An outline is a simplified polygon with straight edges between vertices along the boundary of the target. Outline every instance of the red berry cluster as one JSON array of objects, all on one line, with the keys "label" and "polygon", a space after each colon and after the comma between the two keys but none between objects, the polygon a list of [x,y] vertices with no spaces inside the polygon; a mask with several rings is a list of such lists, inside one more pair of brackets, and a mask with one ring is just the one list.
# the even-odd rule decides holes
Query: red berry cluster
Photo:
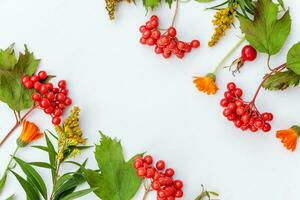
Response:
[{"label": "red berry cluster", "polygon": [[153,164],[153,160],[152,156],[148,155],[147,155],[143,157],[137,157],[134,162],[134,167],[138,176],[143,178],[143,179],[147,178],[150,179],[151,183],[151,188],[156,191],[157,191],[157,200],[175,200],[176,198],[180,198],[184,195],[182,190],[183,186],[183,182],[180,180],[175,180],[172,178],[175,172],[172,168],[169,168],[165,169],[165,162],[161,160],[157,161],[154,167]]},{"label": "red berry cluster", "polygon": [[152,15],[149,22],[147,20],[146,24],[140,27],[139,30],[142,34],[142,36],[140,39],[140,43],[142,44],[146,44],[150,46],[154,46],[155,44],[155,53],[158,54],[162,54],[164,58],[168,58],[173,54],[174,54],[179,58],[183,58],[185,54],[191,52],[192,48],[197,48],[200,46],[200,42],[198,40],[194,40],[189,43],[181,41],[178,40],[176,36],[177,32],[175,28],[173,27],[168,28],[166,32],[162,34],[158,28],[159,22],[158,16]]},{"label": "red berry cluster", "polygon": [[236,87],[235,83],[231,82],[227,84],[227,90],[224,94],[224,98],[220,101],[220,105],[225,108],[223,114],[228,120],[233,122],[236,127],[244,131],[248,129],[254,133],[260,129],[265,132],[271,131],[271,126],[268,122],[273,119],[273,115],[270,113],[264,113],[260,114],[256,107],[254,101],[246,102],[241,99],[243,92],[241,89]]},{"label": "red berry cluster", "polygon": [[26,75],[22,77],[22,83],[26,89],[34,89],[34,92],[32,94],[32,100],[34,101],[35,105],[40,107],[47,114],[51,115],[53,124],[56,125],[60,124],[61,120],[61,116],[63,113],[64,109],[72,104],[72,99],[67,96],[68,90],[66,87],[66,80],[59,80],[57,88],[53,87],[52,83],[46,81],[48,76],[45,71],[41,71],[36,75],[28,76]]}]

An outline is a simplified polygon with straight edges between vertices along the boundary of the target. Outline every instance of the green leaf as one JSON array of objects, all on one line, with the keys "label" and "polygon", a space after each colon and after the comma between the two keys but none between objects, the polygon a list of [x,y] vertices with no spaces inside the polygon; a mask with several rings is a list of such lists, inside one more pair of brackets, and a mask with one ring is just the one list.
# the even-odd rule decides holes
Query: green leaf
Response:
[{"label": "green leaf", "polygon": [[45,184],[42,178],[39,174],[32,166],[24,161],[16,157],[14,157],[14,159],[21,168],[26,175],[28,180],[32,185],[36,187],[39,192],[41,193],[45,200],[46,198],[47,200],[47,189]]},{"label": "green leaf", "polygon": [[254,13],[254,19],[253,21],[244,17],[240,16],[238,18],[240,22],[240,27],[245,36],[247,40],[254,48],[260,52],[266,53],[270,55],[274,55],[280,51],[288,36],[290,32],[291,26],[291,21],[289,11],[286,11],[282,17],[278,20],[278,4],[273,3],[272,0],[260,0],[255,4]]},{"label": "green leaf", "polygon": [[205,3],[214,1],[216,0],[194,0],[197,2],[201,3]]},{"label": "green leaf", "polygon": [[11,47],[5,50],[0,50],[0,89],[1,87],[0,94],[0,101],[5,103],[13,110],[19,112],[25,109],[30,108],[33,104],[31,97],[33,90],[28,90],[22,85],[21,80],[22,75],[32,75],[38,65],[40,60],[35,59],[33,53],[29,52],[25,45],[25,54],[22,53],[21,52],[17,62],[14,57],[15,55]]},{"label": "green leaf", "polygon": [[44,168],[53,169],[55,170],[55,168],[48,163],[44,162],[29,162],[31,163],[27,163],[33,166]]},{"label": "green leaf", "polygon": [[0,193],[1,193],[5,185],[7,177],[7,173],[4,173],[1,178],[0,181]]},{"label": "green leaf", "polygon": [[141,184],[141,180],[136,174],[135,170],[133,166],[133,158],[126,162],[123,155],[123,151],[120,142],[115,139],[110,138],[101,133],[102,138],[100,144],[96,145],[96,149],[95,156],[99,167],[101,171],[101,174],[91,170],[85,170],[85,174],[87,181],[92,188],[99,188],[93,192],[103,200],[129,200],[133,198]]},{"label": "green leaf", "polygon": [[7,198],[5,199],[8,200],[13,200],[15,196],[15,194],[13,194]]},{"label": "green leaf", "polygon": [[40,200],[40,198],[39,194],[32,184],[28,181],[27,181],[19,175],[13,171],[11,171],[15,176],[23,188],[27,196],[27,199],[30,200]]},{"label": "green leaf", "polygon": [[158,7],[159,3],[160,5],[160,0],[143,0],[143,4],[147,11],[149,8],[153,9],[157,7]]},{"label": "green leaf", "polygon": [[272,75],[263,83],[262,87],[268,90],[282,90],[286,89],[291,86],[295,86],[299,84],[299,75],[295,74],[294,72],[289,70],[289,71],[282,72],[278,72],[273,75]]},{"label": "green leaf", "polygon": [[0,69],[10,70],[14,68],[15,64],[17,63],[17,59],[13,48],[14,46],[15,45],[11,45],[11,46],[4,50],[0,50]]},{"label": "green leaf", "polygon": [[55,169],[51,169],[52,178],[53,184],[55,179],[56,173],[56,156],[57,154],[52,143],[47,134],[45,134],[46,142],[48,150],[49,161],[50,165]]},{"label": "green leaf", "polygon": [[94,190],[98,188],[88,188],[90,189],[86,189],[74,192],[60,199],[61,200],[71,200],[76,199],[85,195],[89,194],[89,193],[94,191]]},{"label": "green leaf", "polygon": [[287,57],[287,68],[291,70],[297,74],[300,75],[300,42],[296,43],[298,44],[293,45],[291,49],[289,51]]}]

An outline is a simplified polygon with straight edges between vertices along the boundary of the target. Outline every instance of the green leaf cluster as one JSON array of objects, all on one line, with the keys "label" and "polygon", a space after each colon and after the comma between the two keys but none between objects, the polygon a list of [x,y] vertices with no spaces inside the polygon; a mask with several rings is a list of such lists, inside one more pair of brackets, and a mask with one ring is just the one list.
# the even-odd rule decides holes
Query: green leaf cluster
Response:
[{"label": "green leaf cluster", "polygon": [[269,55],[273,55],[279,52],[284,44],[290,32],[291,28],[291,20],[290,16],[289,11],[286,11],[281,18],[278,18],[279,5],[272,2],[272,0],[259,0],[255,3],[254,14],[254,20],[248,19],[242,16],[237,17],[239,18],[241,31],[244,33],[247,40],[254,48],[260,52],[265,53]]},{"label": "green leaf cluster", "polygon": [[[162,3],[161,0],[143,0],[143,4],[147,11],[150,7],[152,9],[156,8]],[[170,9],[174,0],[165,0],[165,1],[168,5]]]},{"label": "green leaf cluster", "polygon": [[105,200],[129,200],[133,198],[139,188],[141,184],[141,179],[137,176],[134,168],[133,163],[135,156],[128,161],[125,161],[121,144],[118,140],[110,138],[101,133],[102,138],[99,145],[96,145],[95,157],[97,161],[101,173],[93,170],[86,169],[85,174],[87,181],[92,188],[98,188],[94,192],[100,199]]},{"label": "green leaf cluster", "polygon": [[21,82],[21,77],[24,75],[32,75],[36,69],[40,61],[40,60],[35,58],[33,54],[28,49],[25,44],[25,53],[19,53],[19,57],[16,56],[13,45],[4,50],[0,50],[0,100],[8,105],[13,111],[19,112],[25,109],[30,108],[33,104],[31,97],[32,91],[25,89]]},{"label": "green leaf cluster", "polygon": [[82,165],[74,161],[70,162],[80,167],[76,172],[69,172],[59,177],[59,167],[61,163],[58,163],[57,157],[57,153],[49,137],[45,133],[46,142],[46,146],[32,146],[34,148],[47,152],[49,160],[49,162],[26,162],[16,157],[13,158],[20,167],[26,176],[26,178],[22,177],[17,173],[11,170],[23,188],[27,196],[27,200],[33,200],[48,199],[48,192],[46,185],[41,176],[35,168],[38,167],[52,170],[51,171],[52,176],[53,188],[51,194],[51,200],[72,200],[78,198],[87,194],[93,191],[98,188],[90,188],[77,191],[76,192],[76,188],[83,183],[86,182],[83,170],[86,164],[86,160]]}]

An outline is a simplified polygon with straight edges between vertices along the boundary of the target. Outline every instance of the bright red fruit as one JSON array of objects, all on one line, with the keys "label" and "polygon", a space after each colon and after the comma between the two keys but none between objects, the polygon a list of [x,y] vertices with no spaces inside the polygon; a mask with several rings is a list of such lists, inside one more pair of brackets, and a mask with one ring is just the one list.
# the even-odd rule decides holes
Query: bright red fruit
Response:
[{"label": "bright red fruit", "polygon": [[242,50],[241,55],[242,60],[247,61],[251,61],[255,60],[255,59],[257,55],[257,51],[250,45],[245,45],[247,46],[244,46]]}]

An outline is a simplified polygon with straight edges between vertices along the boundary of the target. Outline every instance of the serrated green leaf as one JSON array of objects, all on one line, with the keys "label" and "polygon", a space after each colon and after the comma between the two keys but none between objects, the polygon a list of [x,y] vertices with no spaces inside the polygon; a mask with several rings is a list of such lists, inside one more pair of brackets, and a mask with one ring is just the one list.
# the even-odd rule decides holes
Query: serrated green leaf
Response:
[{"label": "serrated green leaf", "polygon": [[269,90],[283,90],[289,88],[287,87],[295,86],[299,84],[299,75],[295,74],[294,72],[289,70],[289,71],[282,72],[278,72],[272,75],[264,82],[262,86],[266,89]]},{"label": "serrated green leaf", "polygon": [[159,0],[143,0],[143,4],[147,11],[149,8],[153,9],[157,7],[159,6],[157,5],[159,5],[161,1]]},{"label": "serrated green leaf", "polygon": [[98,188],[88,188],[90,189],[86,189],[74,192],[60,199],[61,200],[71,200],[76,199],[85,195],[89,194],[89,193],[94,191],[94,190]]},{"label": "serrated green leaf", "polygon": [[42,178],[39,174],[31,165],[20,159],[16,157],[14,157],[14,159],[21,168],[24,173],[26,174],[28,181],[29,182],[39,191],[44,198],[45,199],[47,199],[47,189],[45,184]]},{"label": "serrated green leaf", "polygon": [[254,48],[260,52],[266,53],[270,55],[274,55],[280,51],[288,36],[290,32],[291,26],[291,21],[289,11],[286,11],[282,17],[278,20],[278,4],[273,3],[272,0],[260,0],[255,4],[254,13],[254,19],[253,21],[244,17],[240,16],[238,18],[240,22],[240,27],[245,36],[247,40]]},{"label": "serrated green leaf", "polygon": [[296,43],[298,44],[293,45],[291,49],[289,51],[287,57],[287,68],[291,70],[297,74],[300,75],[300,42]]},{"label": "serrated green leaf", "polygon": [[133,158],[126,162],[123,155],[123,151],[120,142],[115,139],[110,138],[101,133],[102,138],[100,144],[96,145],[96,149],[95,156],[99,167],[101,171],[101,174],[91,170],[85,170],[85,173],[87,181],[92,188],[96,187],[99,188],[93,192],[103,200],[129,200],[133,198],[141,184],[141,179],[137,176],[134,168],[133,167]]},{"label": "serrated green leaf", "polygon": [[15,45],[11,45],[11,46],[4,50],[0,50],[0,69],[9,70],[13,69],[16,63],[17,63],[17,59],[13,48],[14,46]]},{"label": "serrated green leaf", "polygon": [[[25,109],[30,108],[33,104],[31,97],[33,90],[28,90],[22,85],[21,80],[22,75],[32,75],[38,65],[39,60],[35,59],[32,53],[29,52],[25,45],[25,54],[21,53],[17,62],[15,63],[11,57],[9,62],[7,56],[0,57],[0,63],[6,63],[6,67],[0,67],[0,101],[5,103],[13,110],[19,112]],[[13,64],[14,62],[14,66],[8,66]]]},{"label": "serrated green leaf", "polygon": [[27,163],[33,166],[44,168],[53,169],[55,170],[55,168],[48,163],[44,162],[29,162],[31,163]]},{"label": "serrated green leaf", "polygon": [[16,173],[15,172],[11,170],[11,171],[17,179],[23,188],[27,196],[27,199],[30,200],[40,200],[40,197],[38,192],[30,182],[26,180]]}]

